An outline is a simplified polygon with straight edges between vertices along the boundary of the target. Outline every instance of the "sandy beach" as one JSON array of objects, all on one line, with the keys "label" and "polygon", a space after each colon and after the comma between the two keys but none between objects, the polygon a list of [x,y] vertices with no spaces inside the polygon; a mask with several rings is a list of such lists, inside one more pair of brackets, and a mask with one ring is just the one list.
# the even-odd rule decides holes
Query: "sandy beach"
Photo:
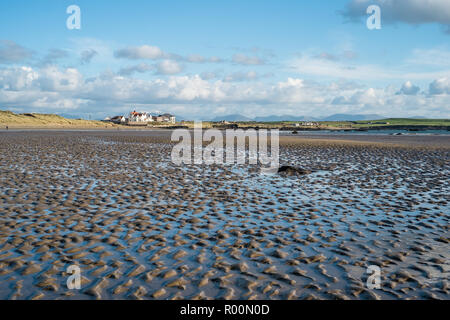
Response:
[{"label": "sandy beach", "polygon": [[[256,165],[219,166],[215,165],[175,166],[170,160],[170,131],[81,131],[11,130],[0,132],[0,299],[340,299],[450,299],[450,136],[309,135],[280,137],[280,163],[315,170],[303,176],[261,175]],[[67,269],[71,264],[81,267],[81,290],[69,290],[66,285]],[[381,289],[369,289],[366,284],[368,268],[371,264],[381,268]]]}]

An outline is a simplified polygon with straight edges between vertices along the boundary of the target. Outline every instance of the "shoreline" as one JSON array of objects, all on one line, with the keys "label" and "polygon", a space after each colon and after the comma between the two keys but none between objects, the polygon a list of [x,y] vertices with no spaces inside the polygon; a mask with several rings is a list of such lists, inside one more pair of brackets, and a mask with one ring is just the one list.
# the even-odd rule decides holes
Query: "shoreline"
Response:
[{"label": "shoreline", "polygon": [[[446,149],[450,149],[450,135],[435,135],[431,134],[421,135],[412,134],[408,135],[370,134],[359,133],[357,134],[348,133],[344,134],[334,133],[319,133],[310,132],[294,135],[280,135],[280,144],[285,145],[310,144],[342,144],[365,145],[383,146],[418,147],[439,148]],[[109,128],[21,128],[0,129],[0,135],[9,134],[24,134],[33,132],[47,134],[63,134],[78,133],[88,135],[94,133],[98,135],[104,135],[133,136],[154,137],[165,138],[170,144],[170,136],[173,129],[163,128],[147,128],[143,129],[133,128],[128,128],[124,129],[120,127],[115,129]]]}]

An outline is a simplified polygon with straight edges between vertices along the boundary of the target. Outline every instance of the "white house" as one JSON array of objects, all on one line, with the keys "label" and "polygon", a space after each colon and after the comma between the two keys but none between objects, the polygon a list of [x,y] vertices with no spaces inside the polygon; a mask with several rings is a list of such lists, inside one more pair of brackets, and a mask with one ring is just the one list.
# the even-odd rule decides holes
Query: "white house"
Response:
[{"label": "white house", "polygon": [[153,119],[151,115],[145,112],[141,112],[131,111],[129,115],[129,121],[132,122],[152,122],[153,120]]},{"label": "white house", "polygon": [[170,114],[166,113],[153,118],[155,119],[154,120],[158,122],[165,122],[175,124],[176,122],[176,117]]},{"label": "white house", "polygon": [[130,115],[129,116],[128,121],[131,123],[138,123],[159,122],[163,122],[175,124],[176,120],[175,116],[172,115],[167,113],[160,115],[156,116],[152,116],[152,115],[146,112],[139,112],[133,111],[128,114]]},{"label": "white house", "polygon": [[162,116],[165,122],[169,122],[170,123],[175,124],[176,121],[175,116],[174,116],[170,114],[166,113],[167,114],[163,114]]}]

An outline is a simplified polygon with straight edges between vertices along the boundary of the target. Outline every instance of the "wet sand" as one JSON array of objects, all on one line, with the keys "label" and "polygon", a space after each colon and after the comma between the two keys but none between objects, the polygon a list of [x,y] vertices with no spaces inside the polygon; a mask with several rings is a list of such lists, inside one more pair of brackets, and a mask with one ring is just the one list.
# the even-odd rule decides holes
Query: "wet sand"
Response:
[{"label": "wet sand", "polygon": [[[214,166],[196,165],[179,167],[170,162],[170,131],[64,131],[0,131],[0,299],[449,299],[450,259],[450,136],[310,136],[280,138],[280,163],[306,168],[320,168],[316,172],[299,177],[260,174],[257,165]],[[68,290],[66,269],[72,265],[81,266],[82,285],[80,290]],[[381,267],[381,289],[368,289],[366,269],[372,264]]]}]

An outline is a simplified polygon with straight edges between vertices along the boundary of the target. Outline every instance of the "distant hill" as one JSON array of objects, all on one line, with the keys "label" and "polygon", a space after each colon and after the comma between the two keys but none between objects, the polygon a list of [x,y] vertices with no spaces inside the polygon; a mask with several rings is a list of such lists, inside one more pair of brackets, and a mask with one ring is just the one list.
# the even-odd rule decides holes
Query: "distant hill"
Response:
[{"label": "distant hill", "polygon": [[385,117],[375,114],[366,114],[368,115],[362,114],[332,114],[334,115],[318,119],[321,121],[352,121],[373,120],[377,120],[384,119]]},{"label": "distant hill", "polygon": [[254,120],[245,116],[238,114],[231,114],[229,115],[228,115],[216,117],[211,121],[254,121]]},{"label": "distant hill", "polygon": [[255,117],[254,120],[260,122],[272,122],[291,121],[300,121],[315,120],[315,118],[302,116],[295,116],[287,115],[284,115],[280,116],[271,116],[259,117]]},{"label": "distant hill", "polygon": [[410,119],[428,119],[426,117],[422,116],[412,116],[414,117],[410,117]]},{"label": "distant hill", "polygon": [[265,116],[260,116],[253,118],[254,119],[238,114],[229,114],[231,115],[220,116],[213,119],[210,121],[237,121],[235,122],[244,121],[269,122],[294,121],[352,121],[371,120],[375,120],[384,119],[385,117],[375,114],[369,114],[365,115],[361,114],[335,114],[322,118],[313,117],[309,116],[301,116],[283,115],[279,116],[275,115]]},{"label": "distant hill", "polygon": [[315,120],[315,118],[302,116],[283,115],[279,116],[274,115],[266,116],[261,116],[253,118],[248,117],[238,114],[233,114],[229,115],[221,116],[213,118],[211,121],[237,121],[237,122],[241,121],[241,122],[245,121],[266,122],[271,122],[292,121],[296,121]]}]

